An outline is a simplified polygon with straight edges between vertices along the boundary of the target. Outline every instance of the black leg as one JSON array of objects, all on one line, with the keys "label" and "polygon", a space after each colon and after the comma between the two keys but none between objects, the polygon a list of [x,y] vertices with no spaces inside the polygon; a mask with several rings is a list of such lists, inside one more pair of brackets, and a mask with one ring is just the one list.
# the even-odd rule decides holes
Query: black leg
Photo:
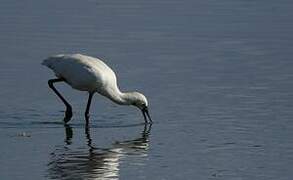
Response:
[{"label": "black leg", "polygon": [[88,124],[89,120],[89,115],[90,107],[92,99],[94,93],[93,92],[89,92],[89,95],[87,104],[85,114],[86,123]]},{"label": "black leg", "polygon": [[72,108],[71,106],[64,98],[57,90],[53,85],[53,83],[58,82],[64,82],[65,80],[61,78],[57,79],[50,79],[48,82],[49,87],[54,91],[56,95],[60,98],[65,105],[66,106],[66,110],[64,120],[65,123],[69,122],[72,116]]}]

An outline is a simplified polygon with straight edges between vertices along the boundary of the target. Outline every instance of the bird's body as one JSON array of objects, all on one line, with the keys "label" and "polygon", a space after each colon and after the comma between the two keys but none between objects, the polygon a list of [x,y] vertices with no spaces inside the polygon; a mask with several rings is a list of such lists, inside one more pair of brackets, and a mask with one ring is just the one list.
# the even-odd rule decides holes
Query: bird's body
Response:
[{"label": "bird's body", "polygon": [[67,108],[71,110],[71,106],[67,102],[55,88],[53,85],[54,82],[64,81],[69,84],[73,88],[82,91],[88,91],[90,95],[86,114],[88,112],[90,103],[92,96],[95,92],[107,97],[116,103],[122,105],[134,105],[138,107],[142,110],[147,108],[148,105],[146,97],[140,93],[136,92],[122,93],[119,89],[117,83],[117,79],[115,74],[113,70],[101,60],[96,58],[80,54],[68,54],[66,55],[58,55],[52,56],[44,60],[42,64],[53,70],[55,74],[58,79],[49,80],[49,85],[65,104]]},{"label": "bird's body", "polygon": [[109,85],[106,83],[111,83],[110,87],[111,86],[116,86],[116,76],[112,69],[107,66],[104,62],[96,58],[91,57],[79,54],[74,54],[70,55],[60,55],[52,56],[44,60],[42,64],[48,67],[54,71],[55,75],[59,78],[64,78],[69,85],[78,90],[83,91],[96,91],[100,88],[104,88]]}]

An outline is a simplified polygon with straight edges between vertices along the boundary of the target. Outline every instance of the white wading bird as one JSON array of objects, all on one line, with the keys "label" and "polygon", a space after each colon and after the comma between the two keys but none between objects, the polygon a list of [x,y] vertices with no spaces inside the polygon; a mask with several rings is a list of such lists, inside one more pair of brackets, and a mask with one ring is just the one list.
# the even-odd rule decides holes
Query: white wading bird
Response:
[{"label": "white wading bird", "polygon": [[90,106],[93,95],[96,92],[111,99],[114,102],[121,105],[133,105],[137,107],[141,110],[144,117],[145,122],[148,123],[147,116],[150,124],[152,121],[148,111],[148,103],[146,98],[143,94],[136,92],[128,92],[124,93],[119,90],[117,83],[116,76],[112,69],[108,66],[102,61],[96,58],[79,54],[70,54],[68,55],[60,55],[52,56],[44,60],[42,64],[53,70],[57,78],[55,79],[50,79],[48,82],[49,86],[63,102],[66,107],[64,122],[66,123],[71,120],[72,114],[72,107],[57,90],[53,85],[56,82],[65,82],[69,84],[72,88],[82,91],[88,91],[89,95],[85,113],[86,122],[88,123]]}]

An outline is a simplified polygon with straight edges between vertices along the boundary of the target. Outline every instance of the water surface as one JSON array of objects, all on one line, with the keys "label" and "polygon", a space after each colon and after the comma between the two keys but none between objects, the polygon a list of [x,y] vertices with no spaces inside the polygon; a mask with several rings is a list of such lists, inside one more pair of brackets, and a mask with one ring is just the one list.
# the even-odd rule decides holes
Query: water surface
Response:
[{"label": "water surface", "polygon": [[[1,54],[0,67],[0,169],[1,179],[171,179],[276,180],[288,180],[293,178],[293,126],[292,122],[293,84],[292,71],[293,67],[292,2],[288,0],[275,1],[211,0],[202,1],[196,0],[127,1],[70,0],[58,1],[54,0],[46,1],[26,0],[28,1],[2,0],[0,10],[0,50]],[[91,109],[91,123],[89,128],[85,127],[83,113],[87,99],[86,93],[73,90],[68,86],[61,83],[56,86],[72,104],[74,113],[72,121],[65,128],[62,122],[64,106],[47,86],[47,80],[53,77],[53,73],[40,65],[41,60],[50,55],[60,53],[83,53],[104,59],[117,73],[121,90],[140,90],[149,98],[151,114],[155,122],[152,127],[144,126],[140,112],[131,107],[121,107],[96,94]]]}]

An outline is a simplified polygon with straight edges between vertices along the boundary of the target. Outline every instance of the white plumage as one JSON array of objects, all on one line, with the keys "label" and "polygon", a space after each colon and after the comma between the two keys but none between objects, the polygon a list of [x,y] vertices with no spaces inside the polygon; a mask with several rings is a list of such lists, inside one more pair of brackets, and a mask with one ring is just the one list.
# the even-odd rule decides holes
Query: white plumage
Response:
[{"label": "white plumage", "polygon": [[66,82],[70,85],[75,89],[82,91],[96,91],[100,89],[104,89],[108,86],[116,86],[117,88],[116,76],[112,69],[107,66],[104,62],[96,58],[79,54],[74,54],[70,55],[60,55],[52,56],[44,60],[42,64],[52,69],[57,77],[66,79]]},{"label": "white plumage", "polygon": [[99,59],[92,57],[80,54],[70,54],[66,55],[58,55],[52,56],[44,60],[42,64],[53,70],[55,74],[58,79],[52,79],[48,81],[49,85],[64,103],[66,106],[66,111],[64,121],[67,122],[71,119],[72,115],[72,109],[70,105],[62,96],[53,85],[53,83],[63,81],[69,84],[73,88],[82,91],[89,91],[89,98],[87,108],[85,114],[86,119],[88,120],[89,116],[88,116],[91,99],[94,93],[97,92],[102,95],[107,97],[116,103],[122,105],[133,105],[137,107],[142,110],[145,120],[147,123],[146,114],[148,117],[151,123],[152,122],[148,112],[148,103],[146,98],[143,94],[136,92],[130,92],[124,93],[120,91],[117,85],[117,81],[116,76],[112,69]]}]

